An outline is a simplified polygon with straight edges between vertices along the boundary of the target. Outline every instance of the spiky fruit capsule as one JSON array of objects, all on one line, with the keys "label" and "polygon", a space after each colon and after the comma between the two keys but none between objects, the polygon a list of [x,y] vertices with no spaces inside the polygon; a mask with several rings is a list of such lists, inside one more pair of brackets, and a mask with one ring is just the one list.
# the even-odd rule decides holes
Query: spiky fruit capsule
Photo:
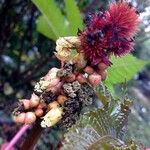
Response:
[{"label": "spiky fruit capsule", "polygon": [[80,31],[79,36],[81,43],[81,45],[78,50],[84,54],[86,60],[92,65],[96,65],[101,62],[106,63],[104,64],[110,65],[111,63],[109,59],[110,54],[114,54],[116,56],[121,56],[126,54],[133,50],[133,38],[137,30],[137,28],[139,21],[139,17],[136,12],[136,10],[134,7],[130,7],[128,3],[124,1],[120,2],[115,2],[110,4],[108,10],[104,12],[100,12],[94,15],[91,15],[89,20],[86,24],[86,26],[82,33]]}]

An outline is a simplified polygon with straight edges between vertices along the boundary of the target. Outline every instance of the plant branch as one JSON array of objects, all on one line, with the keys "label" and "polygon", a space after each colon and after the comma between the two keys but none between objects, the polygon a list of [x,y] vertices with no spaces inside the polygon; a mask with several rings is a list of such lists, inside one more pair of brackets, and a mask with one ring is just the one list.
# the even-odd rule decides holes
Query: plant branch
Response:
[{"label": "plant branch", "polygon": [[40,121],[37,121],[34,125],[29,136],[28,137],[24,142],[21,147],[20,150],[33,150],[35,145],[37,142],[41,134],[44,129],[40,126]]},{"label": "plant branch", "polygon": [[24,125],[13,138],[9,143],[5,149],[5,150],[9,150],[13,148],[13,147],[18,141],[26,131],[29,127],[29,125]]}]

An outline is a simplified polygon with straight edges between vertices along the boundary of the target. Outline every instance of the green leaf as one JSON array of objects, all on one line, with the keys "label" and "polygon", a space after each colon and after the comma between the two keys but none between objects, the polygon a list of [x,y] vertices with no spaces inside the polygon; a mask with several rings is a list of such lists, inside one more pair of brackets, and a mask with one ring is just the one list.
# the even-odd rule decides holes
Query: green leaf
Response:
[{"label": "green leaf", "polygon": [[47,37],[51,39],[56,40],[57,38],[57,37],[50,26],[49,25],[44,17],[45,16],[40,16],[37,20],[37,31],[41,33]]},{"label": "green leaf", "polygon": [[[69,34],[68,26],[66,22],[65,17],[64,17],[54,1],[55,0],[32,0],[33,2],[38,8],[40,10],[51,29],[57,38],[61,36],[63,36],[67,34]],[[45,31],[44,34],[46,34]],[[44,24],[46,24],[45,22]]]},{"label": "green leaf", "polygon": [[79,9],[78,8],[76,4],[75,0],[64,0],[65,2],[67,16],[69,23],[70,31],[71,35],[76,35],[79,27],[80,30],[81,29],[83,28],[83,24]]},{"label": "green leaf", "polygon": [[108,77],[106,81],[105,82],[105,83],[110,90],[114,84],[121,83],[125,81],[127,81],[131,79],[143,66],[144,68],[144,65],[148,64],[148,62],[143,60],[138,59],[131,55],[129,55],[119,58],[114,57],[113,56],[111,60],[113,64],[108,70]]}]

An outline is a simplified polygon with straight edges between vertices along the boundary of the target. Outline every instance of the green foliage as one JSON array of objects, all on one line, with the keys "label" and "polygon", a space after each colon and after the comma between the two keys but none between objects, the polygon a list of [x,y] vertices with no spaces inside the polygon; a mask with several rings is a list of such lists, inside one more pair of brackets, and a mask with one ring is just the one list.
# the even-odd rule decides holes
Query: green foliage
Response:
[{"label": "green foliage", "polygon": [[112,86],[115,84],[120,83],[122,83],[131,79],[138,71],[144,67],[144,65],[148,64],[148,61],[145,61],[138,59],[131,55],[126,55],[128,56],[120,57],[121,58],[112,57],[111,61],[112,61],[113,64],[110,68],[109,66],[108,73],[108,77],[105,83],[110,90],[112,90]]},{"label": "green foliage", "polygon": [[37,20],[37,31],[41,33],[50,39],[55,40],[57,39],[57,37],[55,33],[54,33],[52,29],[47,22],[47,20],[46,22],[44,16],[40,16]]},{"label": "green foliage", "polygon": [[64,0],[65,2],[67,17],[69,22],[69,26],[71,35],[76,35],[77,33],[77,29],[79,29],[77,28],[82,29],[83,25],[82,27],[83,24],[80,14],[79,10],[75,2],[75,0]]},{"label": "green foliage", "polygon": [[44,35],[51,39],[55,40],[59,37],[63,36],[76,35],[77,33],[78,28],[82,29],[82,21],[79,10],[74,0],[65,0],[65,3],[67,16],[64,16],[61,11],[56,5],[55,1],[53,0],[43,0],[45,1],[37,0],[32,0],[33,2],[38,8],[41,12],[42,14],[43,15],[39,17],[37,23],[37,30]]},{"label": "green foliage", "polygon": [[[65,0],[66,17],[62,14],[61,10],[57,7],[55,1],[53,0],[46,0],[42,1],[38,0],[33,0],[34,3],[39,9],[42,13],[42,16],[39,17],[37,23],[37,30],[44,35],[51,39],[55,40],[59,37],[61,36],[76,35],[78,28],[82,29],[82,25],[83,25],[79,10],[74,0]],[[119,83],[130,80],[146,63],[147,65],[147,62],[136,58],[131,55],[128,55],[121,58],[112,57],[112,61],[113,65],[108,69],[108,77],[105,83],[109,89],[113,92],[113,85]]]},{"label": "green foliage", "polygon": [[69,129],[68,133],[65,134],[65,141],[62,150],[66,150],[70,149],[75,150],[81,149],[79,150],[86,150],[90,149],[99,150],[107,150],[111,149],[118,150],[125,150],[130,149],[135,150],[139,148],[139,149],[143,149],[143,147],[136,144],[135,142],[131,141],[127,143],[123,142],[122,140],[124,136],[125,129],[127,125],[129,112],[130,112],[131,101],[126,98],[125,98],[123,102],[119,104],[115,103],[117,105],[113,105],[113,110],[111,106],[113,100],[111,94],[107,94],[103,95],[103,93],[108,93],[108,91],[105,87],[101,93],[105,99],[107,99],[108,103],[104,107],[93,110],[85,113],[81,116],[79,120],[73,128]]}]

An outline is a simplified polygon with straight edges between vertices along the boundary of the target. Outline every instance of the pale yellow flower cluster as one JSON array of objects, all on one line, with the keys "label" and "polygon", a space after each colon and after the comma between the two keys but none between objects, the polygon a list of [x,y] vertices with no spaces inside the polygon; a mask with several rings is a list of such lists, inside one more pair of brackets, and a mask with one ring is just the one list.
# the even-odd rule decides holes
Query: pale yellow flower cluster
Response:
[{"label": "pale yellow flower cluster", "polygon": [[62,112],[63,114],[62,108],[58,107],[54,108],[52,108],[43,118],[42,123],[41,121],[41,126],[44,128],[53,126],[54,125],[58,122],[59,122],[62,117]]},{"label": "pale yellow flower cluster", "polygon": [[63,37],[59,38],[56,42],[56,50],[55,54],[58,59],[62,61],[69,60],[71,59],[71,55],[72,49],[74,49],[78,47],[79,47],[80,43],[80,41],[78,37],[74,36],[69,36],[71,37]]}]

